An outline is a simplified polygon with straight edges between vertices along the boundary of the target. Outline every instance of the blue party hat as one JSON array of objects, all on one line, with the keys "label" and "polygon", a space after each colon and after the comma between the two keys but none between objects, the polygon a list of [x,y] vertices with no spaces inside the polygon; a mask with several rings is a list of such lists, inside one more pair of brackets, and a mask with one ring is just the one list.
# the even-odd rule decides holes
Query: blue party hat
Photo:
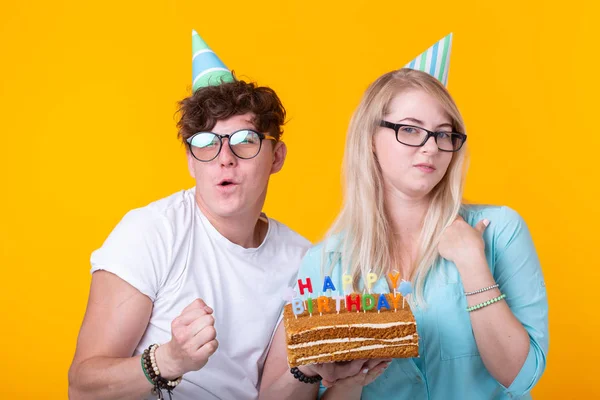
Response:
[{"label": "blue party hat", "polygon": [[219,58],[202,39],[196,31],[192,29],[192,90],[195,92],[198,88],[213,85],[218,85],[224,82],[232,82],[234,78],[231,72]]}]

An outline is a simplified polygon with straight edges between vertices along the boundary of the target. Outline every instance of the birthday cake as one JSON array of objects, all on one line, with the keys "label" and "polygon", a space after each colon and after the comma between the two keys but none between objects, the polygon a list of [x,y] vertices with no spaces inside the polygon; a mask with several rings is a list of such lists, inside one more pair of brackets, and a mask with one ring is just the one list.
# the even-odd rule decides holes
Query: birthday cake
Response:
[{"label": "birthday cake", "polygon": [[377,358],[401,358],[418,357],[418,337],[415,319],[410,307],[401,294],[395,292],[387,294],[354,293],[343,296],[320,296],[316,298],[295,298],[284,307],[284,324],[286,332],[288,362],[291,367],[307,364]]}]

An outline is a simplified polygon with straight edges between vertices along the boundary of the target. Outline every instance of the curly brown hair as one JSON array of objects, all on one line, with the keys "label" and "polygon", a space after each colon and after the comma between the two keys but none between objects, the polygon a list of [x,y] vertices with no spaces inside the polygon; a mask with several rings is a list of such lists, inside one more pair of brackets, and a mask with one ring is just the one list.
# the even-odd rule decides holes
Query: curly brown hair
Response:
[{"label": "curly brown hair", "polygon": [[252,122],[256,130],[263,133],[267,133],[279,140],[283,132],[282,127],[285,123],[286,111],[274,89],[235,79],[233,82],[224,82],[215,86],[202,87],[194,92],[191,96],[179,101],[179,108],[180,118],[178,124],[178,136],[185,145],[188,138],[198,132],[212,130],[218,121],[227,119],[233,116],[249,113],[255,114]]}]

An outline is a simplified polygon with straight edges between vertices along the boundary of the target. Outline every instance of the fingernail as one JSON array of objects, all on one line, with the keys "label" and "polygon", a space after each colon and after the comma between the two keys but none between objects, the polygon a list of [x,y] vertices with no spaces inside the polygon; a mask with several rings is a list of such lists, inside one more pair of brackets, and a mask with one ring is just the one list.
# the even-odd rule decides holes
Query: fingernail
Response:
[{"label": "fingernail", "polygon": [[363,369],[362,372],[365,374],[367,374],[369,370],[370,369],[365,368],[367,369]]},{"label": "fingernail", "polygon": [[484,226],[488,227],[487,226],[489,225],[490,221],[488,219],[484,219],[483,222]]},{"label": "fingernail", "polygon": [[213,309],[208,306],[205,306],[204,309],[207,313],[212,313],[213,311]]}]

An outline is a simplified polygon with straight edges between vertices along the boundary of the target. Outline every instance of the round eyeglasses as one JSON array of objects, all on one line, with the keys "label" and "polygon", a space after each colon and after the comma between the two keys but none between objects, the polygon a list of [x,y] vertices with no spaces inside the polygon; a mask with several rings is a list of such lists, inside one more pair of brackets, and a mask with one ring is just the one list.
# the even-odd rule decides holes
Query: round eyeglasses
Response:
[{"label": "round eyeglasses", "polygon": [[256,157],[259,153],[264,139],[277,141],[275,137],[263,134],[250,129],[243,129],[234,132],[228,135],[222,135],[211,132],[200,132],[196,133],[186,140],[190,151],[194,158],[200,161],[205,162],[211,161],[219,155],[223,145],[223,139],[227,137],[229,147],[234,155],[242,159],[250,159]]},{"label": "round eyeglasses", "polygon": [[421,147],[428,141],[430,137],[433,137],[440,151],[453,152],[460,150],[467,138],[466,134],[455,132],[433,132],[420,127],[402,124],[396,124],[383,120],[382,119],[379,126],[389,128],[395,131],[397,141],[402,144],[413,147]]}]

